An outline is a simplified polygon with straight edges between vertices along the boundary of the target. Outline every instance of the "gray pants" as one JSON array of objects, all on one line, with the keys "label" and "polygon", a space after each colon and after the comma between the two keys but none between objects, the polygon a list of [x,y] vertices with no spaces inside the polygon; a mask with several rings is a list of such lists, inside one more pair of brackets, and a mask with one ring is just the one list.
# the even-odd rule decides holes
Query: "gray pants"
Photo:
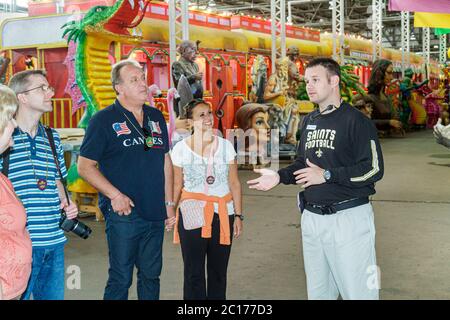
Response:
[{"label": "gray pants", "polygon": [[374,216],[371,204],[366,204],[360,206],[340,211],[332,215],[319,215],[304,209],[301,219],[303,250],[307,287],[308,299],[337,299],[340,294],[343,299],[379,300],[379,272],[376,264]]}]

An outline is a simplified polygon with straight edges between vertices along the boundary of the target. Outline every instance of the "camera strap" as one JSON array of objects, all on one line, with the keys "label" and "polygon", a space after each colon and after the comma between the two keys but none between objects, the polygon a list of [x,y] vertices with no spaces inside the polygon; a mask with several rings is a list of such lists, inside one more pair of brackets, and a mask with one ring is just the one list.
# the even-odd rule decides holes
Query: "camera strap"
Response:
[{"label": "camera strap", "polygon": [[2,168],[2,174],[8,177],[9,171],[9,162],[11,150],[10,146],[8,149],[3,152],[2,157],[3,161]]},{"label": "camera strap", "polygon": [[60,176],[61,182],[63,186],[66,197],[67,202],[68,204],[70,203],[69,198],[70,200],[66,186],[66,181],[63,177],[60,167],[60,164],[57,155],[56,148],[52,131],[51,127],[45,126],[45,131],[51,148],[54,161]]}]

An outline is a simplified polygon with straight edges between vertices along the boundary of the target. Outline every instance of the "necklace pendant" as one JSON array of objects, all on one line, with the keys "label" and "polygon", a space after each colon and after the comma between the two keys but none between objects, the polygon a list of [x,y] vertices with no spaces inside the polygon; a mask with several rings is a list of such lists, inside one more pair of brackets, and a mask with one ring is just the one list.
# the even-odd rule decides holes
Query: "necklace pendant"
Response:
[{"label": "necklace pendant", "polygon": [[145,141],[147,146],[151,148],[153,145],[154,144],[153,140],[154,139],[150,136],[146,138]]},{"label": "necklace pendant", "polygon": [[215,180],[215,177],[213,176],[209,176],[206,178],[206,182],[210,185],[214,184]]},{"label": "necklace pendant", "polygon": [[42,191],[46,189],[47,185],[48,184],[46,179],[40,178],[42,179],[38,179],[37,183],[38,189]]}]

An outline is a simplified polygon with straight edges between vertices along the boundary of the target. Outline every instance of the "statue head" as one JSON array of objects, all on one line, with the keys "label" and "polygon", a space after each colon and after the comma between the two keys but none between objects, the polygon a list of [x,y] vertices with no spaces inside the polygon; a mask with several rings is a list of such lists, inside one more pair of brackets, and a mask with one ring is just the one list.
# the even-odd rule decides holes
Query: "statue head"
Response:
[{"label": "statue head", "polygon": [[289,78],[289,62],[290,62],[288,57],[285,57],[281,59],[277,59],[275,63],[276,73],[278,80],[282,82],[282,87],[284,88],[288,88],[289,86],[288,80]]},{"label": "statue head", "polygon": [[369,118],[371,118],[372,112],[373,112],[374,102],[371,96],[367,95],[357,95],[353,100],[353,106],[356,108]]},{"label": "statue head", "polygon": [[368,89],[368,93],[371,94],[379,95],[382,90],[384,90],[385,86],[391,82],[393,78],[393,66],[391,61],[384,59],[380,59],[373,62],[372,72],[369,81]]},{"label": "statue head", "polygon": [[405,68],[404,75],[404,76],[408,78],[412,78],[414,74],[414,70],[413,72],[412,68],[407,68],[406,70]]},{"label": "statue head", "polygon": [[192,41],[188,40],[183,40],[180,44],[177,49],[178,53],[186,60],[192,62],[196,61],[198,50],[198,48],[196,43]]},{"label": "statue head", "polygon": [[268,123],[269,117],[268,111],[268,107],[264,105],[256,103],[249,103],[244,105],[239,108],[235,115],[237,124],[239,128],[243,129],[245,133],[248,129],[254,129],[251,135],[256,135],[255,140],[258,144],[268,142],[270,137],[270,127]]},{"label": "statue head", "polygon": [[298,47],[294,46],[291,46],[287,48],[286,54],[289,58],[292,61],[296,61],[298,58],[300,53]]},{"label": "statue head", "polygon": [[263,55],[257,55],[255,59],[253,64],[252,69],[255,70],[253,73],[257,73],[259,74],[263,73],[267,73],[267,66]]}]

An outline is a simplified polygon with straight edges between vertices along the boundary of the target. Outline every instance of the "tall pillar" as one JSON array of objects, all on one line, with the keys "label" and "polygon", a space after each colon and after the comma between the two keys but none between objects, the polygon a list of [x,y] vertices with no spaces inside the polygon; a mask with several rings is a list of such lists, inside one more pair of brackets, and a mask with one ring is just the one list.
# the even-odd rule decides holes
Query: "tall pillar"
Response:
[{"label": "tall pillar", "polygon": [[443,64],[446,62],[447,58],[447,47],[446,45],[447,35],[445,34],[439,36],[439,63]]},{"label": "tall pillar", "polygon": [[[333,45],[333,59],[337,61],[341,64],[344,64],[344,0],[332,0],[332,23]],[[339,49],[339,57],[338,54],[338,47]]]},{"label": "tall pillar", "polygon": [[372,33],[373,55],[373,61],[382,57],[382,16],[384,5],[384,0],[372,0]]},{"label": "tall pillar", "polygon": [[402,60],[402,76],[404,76],[404,72],[406,68],[408,68],[410,64],[410,57],[409,53],[410,47],[410,16],[409,12],[402,11],[401,14],[401,38]]},{"label": "tall pillar", "polygon": [[275,69],[275,63],[276,59],[286,57],[286,4],[285,0],[271,0],[271,25],[272,47],[271,53],[272,67],[272,73]]},{"label": "tall pillar", "polygon": [[171,66],[176,60],[176,50],[177,46],[181,41],[185,40],[189,40],[189,20],[188,1],[180,0],[169,0],[169,40],[170,62],[170,83],[172,83],[172,70]]}]

